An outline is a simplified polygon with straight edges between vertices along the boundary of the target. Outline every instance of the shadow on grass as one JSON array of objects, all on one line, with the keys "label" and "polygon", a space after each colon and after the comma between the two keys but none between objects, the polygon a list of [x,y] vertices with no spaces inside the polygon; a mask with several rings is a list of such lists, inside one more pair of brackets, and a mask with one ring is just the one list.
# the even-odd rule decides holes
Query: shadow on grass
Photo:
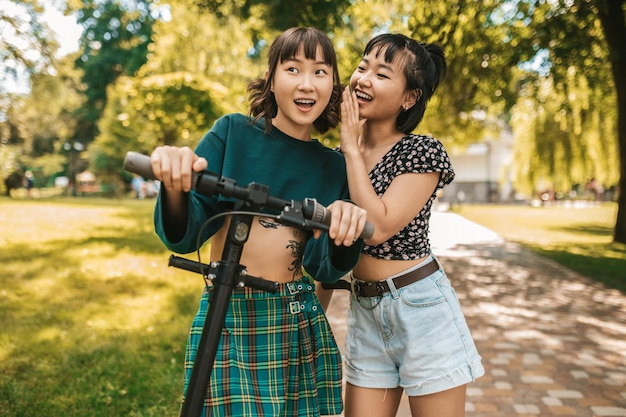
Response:
[{"label": "shadow on grass", "polygon": [[[53,220],[64,223],[56,229],[69,231],[66,235],[43,234],[33,244],[19,243],[8,238],[0,254],[2,270],[0,277],[0,417],[68,416],[79,417],[139,416],[146,417],[178,416],[182,390],[184,350],[189,326],[196,310],[203,280],[199,275],[167,268],[169,253],[154,234],[150,207],[132,204],[130,208],[111,215],[108,210],[100,223],[88,225],[70,214]],[[24,214],[32,207],[40,213],[42,205],[27,205]],[[32,220],[45,226],[50,218]],[[93,219],[88,210],[85,219]],[[76,227],[79,233],[69,233]],[[77,204],[82,210],[86,205]]]},{"label": "shadow on grass", "polygon": [[167,323],[151,333],[146,332],[109,334],[96,337],[69,335],[78,342],[73,346],[59,350],[57,340],[40,341],[35,335],[22,335],[18,348],[30,353],[26,356],[12,360],[10,366],[3,365],[0,380],[0,416],[24,417],[47,416],[91,416],[98,417],[121,416],[177,416],[182,387],[182,373],[184,354],[183,341],[185,336],[174,323]]},{"label": "shadow on grass", "polygon": [[40,282],[46,274],[31,273],[38,278],[20,287],[17,278],[3,281],[3,287],[12,289],[0,304],[0,323],[0,416],[25,417],[46,415],[55,416],[177,416],[182,388],[184,349],[188,328],[197,307],[199,285],[185,288],[163,279],[149,281],[145,276],[129,274],[118,279],[105,279],[96,274],[81,274],[75,270],[76,262],[59,259],[52,254],[38,253],[40,257],[49,256],[61,265],[65,275],[44,285]]},{"label": "shadow on grass", "polygon": [[586,235],[603,237],[613,235],[614,228],[606,226],[606,227],[595,224],[579,224],[575,226],[548,227],[548,229],[556,231],[561,231],[573,234],[580,235]]},{"label": "shadow on grass", "polygon": [[626,245],[612,244],[589,244],[585,245],[579,244],[578,247],[584,253],[576,254],[567,249],[555,248],[548,249],[537,245],[529,245],[530,249],[539,254],[555,261],[563,265],[568,265],[569,268],[586,276],[607,286],[619,290],[626,295]]}]

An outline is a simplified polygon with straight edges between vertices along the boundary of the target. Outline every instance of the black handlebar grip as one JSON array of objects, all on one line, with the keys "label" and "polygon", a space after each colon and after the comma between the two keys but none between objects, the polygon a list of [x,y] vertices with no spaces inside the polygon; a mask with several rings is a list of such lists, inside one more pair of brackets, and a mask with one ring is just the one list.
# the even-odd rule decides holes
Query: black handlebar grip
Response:
[{"label": "black handlebar grip", "polygon": [[124,169],[130,172],[137,174],[146,179],[156,179],[152,169],[150,157],[139,153],[130,151],[131,152],[127,152],[124,162]]},{"label": "black handlebar grip", "polygon": [[372,237],[374,232],[374,225],[367,221],[361,233],[360,237],[363,239],[368,239]]}]

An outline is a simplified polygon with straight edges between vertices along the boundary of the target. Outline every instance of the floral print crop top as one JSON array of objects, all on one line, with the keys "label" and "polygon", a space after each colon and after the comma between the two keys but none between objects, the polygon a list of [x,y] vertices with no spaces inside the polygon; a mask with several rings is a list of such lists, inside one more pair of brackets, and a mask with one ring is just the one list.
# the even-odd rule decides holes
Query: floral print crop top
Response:
[{"label": "floral print crop top", "polygon": [[455,175],[448,155],[444,147],[437,139],[423,135],[409,134],[396,143],[373,168],[369,175],[372,184],[376,193],[381,197],[387,189],[395,177],[404,173],[420,173],[439,172],[440,176],[438,184],[426,204],[414,219],[404,228],[385,242],[375,246],[365,245],[362,252],[379,259],[394,260],[413,260],[421,258],[430,254],[429,225],[432,205],[436,197],[437,191],[453,181]]}]

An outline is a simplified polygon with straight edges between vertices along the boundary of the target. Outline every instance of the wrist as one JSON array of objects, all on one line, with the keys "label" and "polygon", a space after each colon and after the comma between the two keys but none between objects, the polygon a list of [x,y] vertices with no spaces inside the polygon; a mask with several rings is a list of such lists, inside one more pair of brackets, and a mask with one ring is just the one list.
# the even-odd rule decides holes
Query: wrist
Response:
[{"label": "wrist", "polygon": [[360,149],[359,151],[358,146],[352,146],[346,147],[342,146],[341,149],[342,152],[346,158],[360,158],[361,156]]}]

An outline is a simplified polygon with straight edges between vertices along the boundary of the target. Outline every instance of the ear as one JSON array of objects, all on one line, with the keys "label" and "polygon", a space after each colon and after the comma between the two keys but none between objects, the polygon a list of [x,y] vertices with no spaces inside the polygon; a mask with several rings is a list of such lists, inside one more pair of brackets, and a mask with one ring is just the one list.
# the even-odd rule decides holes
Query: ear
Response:
[{"label": "ear", "polygon": [[406,110],[405,111],[411,108],[415,105],[417,101],[419,101],[422,95],[422,93],[421,89],[413,89],[406,92],[405,95],[402,107]]}]

